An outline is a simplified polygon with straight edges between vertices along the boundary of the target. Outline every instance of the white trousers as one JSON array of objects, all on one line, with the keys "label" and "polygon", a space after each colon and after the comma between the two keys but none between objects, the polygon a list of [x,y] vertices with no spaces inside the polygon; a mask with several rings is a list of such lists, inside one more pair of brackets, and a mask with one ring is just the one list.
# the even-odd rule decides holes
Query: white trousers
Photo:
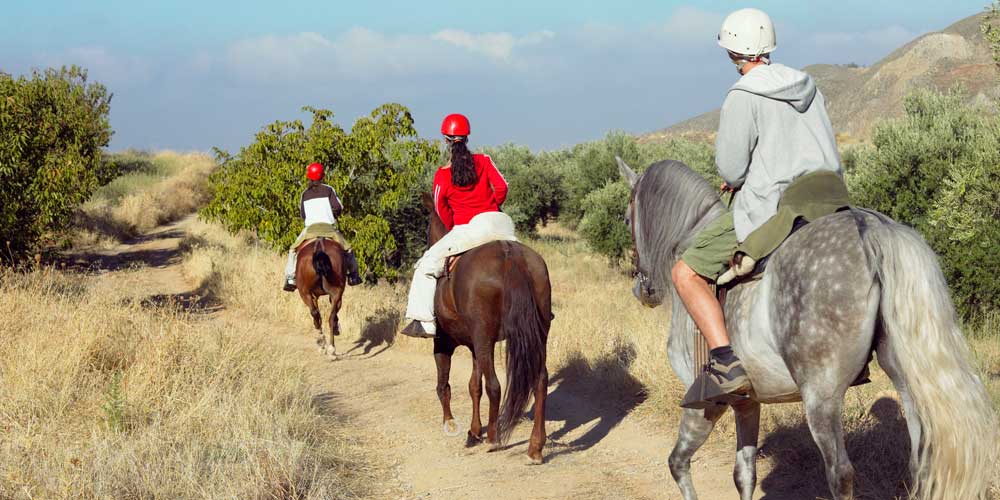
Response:
[{"label": "white trousers", "polygon": [[468,224],[454,226],[452,230],[425,252],[415,265],[415,271],[409,292],[406,314],[406,319],[434,322],[434,300],[437,278],[443,274],[446,261],[449,256],[459,254],[486,243],[499,240],[517,241],[513,222],[509,216],[501,212],[484,212],[472,218]]},{"label": "white trousers", "polygon": [[[297,253],[295,249],[290,249],[288,253],[288,259],[286,263],[285,272],[285,276],[287,280],[293,281],[295,276],[296,270],[297,258]],[[298,239],[302,239],[307,231],[307,227],[300,232]]]}]

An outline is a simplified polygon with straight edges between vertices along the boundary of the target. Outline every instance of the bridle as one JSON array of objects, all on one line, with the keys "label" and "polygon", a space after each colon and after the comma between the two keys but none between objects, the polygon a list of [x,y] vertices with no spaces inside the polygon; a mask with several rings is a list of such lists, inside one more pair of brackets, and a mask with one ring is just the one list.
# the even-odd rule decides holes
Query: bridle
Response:
[{"label": "bridle", "polygon": [[649,277],[648,273],[643,269],[641,265],[637,248],[637,240],[635,230],[635,198],[638,187],[634,187],[630,193],[628,223],[632,240],[631,257],[634,270],[634,275],[638,284],[644,291],[647,296],[652,296],[655,291],[652,285],[652,281]]}]

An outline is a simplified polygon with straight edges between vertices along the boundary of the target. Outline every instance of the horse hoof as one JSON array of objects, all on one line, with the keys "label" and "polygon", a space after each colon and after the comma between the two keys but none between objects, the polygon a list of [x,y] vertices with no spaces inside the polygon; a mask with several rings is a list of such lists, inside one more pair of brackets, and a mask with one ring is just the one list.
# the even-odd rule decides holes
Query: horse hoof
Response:
[{"label": "horse hoof", "polygon": [[460,435],[460,428],[457,422],[453,419],[449,419],[443,423],[443,432],[446,436],[453,437]]},{"label": "horse hoof", "polygon": [[476,446],[482,443],[481,437],[475,436],[470,430],[467,435],[466,447],[471,448]]},{"label": "horse hoof", "polygon": [[526,459],[527,457],[526,465],[542,465],[544,462],[543,458],[540,453],[537,458],[530,455],[527,455]]},{"label": "horse hoof", "polygon": [[499,443],[495,443],[491,444],[487,451],[489,453],[499,451],[503,449],[503,446]]}]

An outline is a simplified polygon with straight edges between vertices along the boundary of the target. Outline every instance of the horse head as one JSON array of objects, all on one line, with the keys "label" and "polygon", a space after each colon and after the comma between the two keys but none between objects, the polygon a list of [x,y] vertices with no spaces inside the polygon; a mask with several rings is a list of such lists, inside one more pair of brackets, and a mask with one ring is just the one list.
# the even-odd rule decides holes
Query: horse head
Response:
[{"label": "horse head", "polygon": [[662,304],[664,300],[664,286],[654,286],[653,282],[648,271],[642,266],[645,261],[640,253],[640,246],[636,235],[643,234],[636,229],[639,227],[638,214],[636,210],[636,198],[638,185],[642,177],[627,165],[622,158],[616,156],[620,174],[629,183],[631,190],[629,201],[624,220],[630,231],[632,242],[631,257],[634,270],[635,279],[632,291],[634,296],[644,305],[648,307],[656,307]]}]

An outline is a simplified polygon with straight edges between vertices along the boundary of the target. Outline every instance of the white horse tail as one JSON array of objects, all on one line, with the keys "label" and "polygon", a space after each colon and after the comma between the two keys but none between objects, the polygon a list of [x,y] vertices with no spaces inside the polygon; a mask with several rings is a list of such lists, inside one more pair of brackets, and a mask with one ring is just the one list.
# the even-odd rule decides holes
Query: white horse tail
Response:
[{"label": "white horse tail", "polygon": [[915,463],[911,464],[914,483],[910,498],[924,500],[972,500],[986,498],[997,466],[998,450],[998,427],[991,401],[972,361],[969,349],[959,325],[946,283],[935,254],[918,233],[877,213],[858,210],[855,214],[865,248],[882,288],[880,309],[884,335],[917,413],[922,433]]}]

